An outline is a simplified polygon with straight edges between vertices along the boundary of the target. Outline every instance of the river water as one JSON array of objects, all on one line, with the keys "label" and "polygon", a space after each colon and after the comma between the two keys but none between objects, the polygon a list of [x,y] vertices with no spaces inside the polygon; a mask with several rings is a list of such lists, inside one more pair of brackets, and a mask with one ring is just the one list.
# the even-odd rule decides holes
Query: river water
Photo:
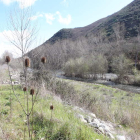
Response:
[{"label": "river water", "polygon": [[111,80],[118,77],[116,76],[118,75],[111,73],[109,73],[105,74],[105,76],[107,80],[100,80],[86,79],[72,77],[68,77],[64,76],[64,72],[60,71],[57,71],[55,75],[56,75],[57,78],[68,79],[72,80],[85,82],[92,83],[101,84],[115,88],[116,88],[127,91],[135,93],[140,93],[140,87],[136,86],[130,85],[117,84],[111,81],[108,80],[111,79]]}]

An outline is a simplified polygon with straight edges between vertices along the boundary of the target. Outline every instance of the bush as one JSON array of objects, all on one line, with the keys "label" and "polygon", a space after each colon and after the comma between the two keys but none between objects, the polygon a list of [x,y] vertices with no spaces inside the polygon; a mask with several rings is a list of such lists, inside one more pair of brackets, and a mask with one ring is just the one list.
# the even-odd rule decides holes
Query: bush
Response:
[{"label": "bush", "polygon": [[130,60],[123,54],[118,55],[120,56],[113,57],[111,65],[112,67],[113,72],[115,72],[118,76],[118,82],[122,82],[123,81],[125,77],[124,76],[129,74],[132,73],[132,64],[131,60]]},{"label": "bush", "polygon": [[85,57],[78,58],[74,60],[75,59],[71,59],[67,62],[66,63],[63,70],[64,70],[66,76],[79,77],[81,78],[88,77],[89,74],[93,74],[95,79],[97,75],[97,74],[101,74],[102,75],[106,73],[108,69],[108,62],[104,55],[98,54],[100,55],[93,55],[85,58]]}]

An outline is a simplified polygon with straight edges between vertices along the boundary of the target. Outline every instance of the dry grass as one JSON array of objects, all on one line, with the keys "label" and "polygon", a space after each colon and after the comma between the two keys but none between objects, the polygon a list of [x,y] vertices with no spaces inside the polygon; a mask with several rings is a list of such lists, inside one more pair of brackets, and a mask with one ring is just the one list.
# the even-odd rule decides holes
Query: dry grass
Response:
[{"label": "dry grass", "polygon": [[131,137],[138,137],[140,138],[138,134],[140,134],[140,105],[139,107],[140,99],[140,95],[128,92],[126,92],[121,90],[108,87],[101,85],[92,84],[88,83],[80,82],[69,80],[61,80],[57,79],[54,85],[53,90],[55,89],[55,94],[60,95],[63,100],[67,103],[76,105],[88,110],[89,110],[95,113],[98,117],[107,121],[108,120],[117,124],[119,124],[123,126],[126,130],[129,136],[131,131],[136,133],[135,134],[135,135]]}]

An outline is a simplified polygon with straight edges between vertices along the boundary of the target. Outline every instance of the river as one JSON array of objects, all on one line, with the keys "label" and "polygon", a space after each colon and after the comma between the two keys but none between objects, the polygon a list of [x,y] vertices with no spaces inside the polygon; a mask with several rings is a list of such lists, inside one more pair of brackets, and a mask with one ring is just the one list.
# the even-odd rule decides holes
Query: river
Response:
[{"label": "river", "polygon": [[136,86],[130,85],[117,84],[111,81],[108,80],[111,79],[111,80],[117,77],[117,75],[112,73],[109,73],[105,74],[106,79],[109,79],[107,80],[100,80],[86,79],[79,78],[73,77],[68,77],[64,76],[64,72],[60,71],[57,71],[55,75],[56,75],[57,78],[68,79],[79,81],[91,83],[101,84],[111,87],[116,88],[127,91],[135,93],[140,93],[140,87]]}]

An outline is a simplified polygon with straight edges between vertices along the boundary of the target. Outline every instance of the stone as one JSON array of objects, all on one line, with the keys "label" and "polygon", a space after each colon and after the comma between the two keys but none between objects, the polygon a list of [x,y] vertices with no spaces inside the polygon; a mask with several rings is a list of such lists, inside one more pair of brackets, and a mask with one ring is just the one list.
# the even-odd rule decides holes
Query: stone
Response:
[{"label": "stone", "polygon": [[102,123],[101,124],[100,122],[99,127],[101,127],[105,129],[105,125]]},{"label": "stone", "polygon": [[92,121],[98,124],[100,124],[100,121],[97,119],[95,119]]},{"label": "stone", "polygon": [[82,121],[81,122],[87,123],[87,120],[85,120],[83,115],[79,114],[76,115],[77,117],[78,118]]},{"label": "stone", "polygon": [[92,117],[88,116],[84,119],[88,122],[86,123],[91,123],[91,118]]},{"label": "stone", "polygon": [[110,133],[108,131],[106,134],[109,138],[114,139],[116,138]]},{"label": "stone", "polygon": [[84,119],[79,119],[82,121],[80,122],[86,123],[88,122]]},{"label": "stone", "polygon": [[93,118],[91,119],[96,119],[96,115],[92,113],[89,113],[89,115]]},{"label": "stone", "polygon": [[126,140],[125,136],[118,135],[116,136],[117,140]]},{"label": "stone", "polygon": [[110,127],[109,127],[106,125],[102,126],[101,124],[101,127],[103,127],[105,131],[106,132],[112,133],[111,132]]},{"label": "stone", "polygon": [[104,133],[104,129],[101,127],[98,128],[103,135]]},{"label": "stone", "polygon": [[99,128],[99,125],[97,123],[93,122],[89,123],[89,125],[95,128]]}]

